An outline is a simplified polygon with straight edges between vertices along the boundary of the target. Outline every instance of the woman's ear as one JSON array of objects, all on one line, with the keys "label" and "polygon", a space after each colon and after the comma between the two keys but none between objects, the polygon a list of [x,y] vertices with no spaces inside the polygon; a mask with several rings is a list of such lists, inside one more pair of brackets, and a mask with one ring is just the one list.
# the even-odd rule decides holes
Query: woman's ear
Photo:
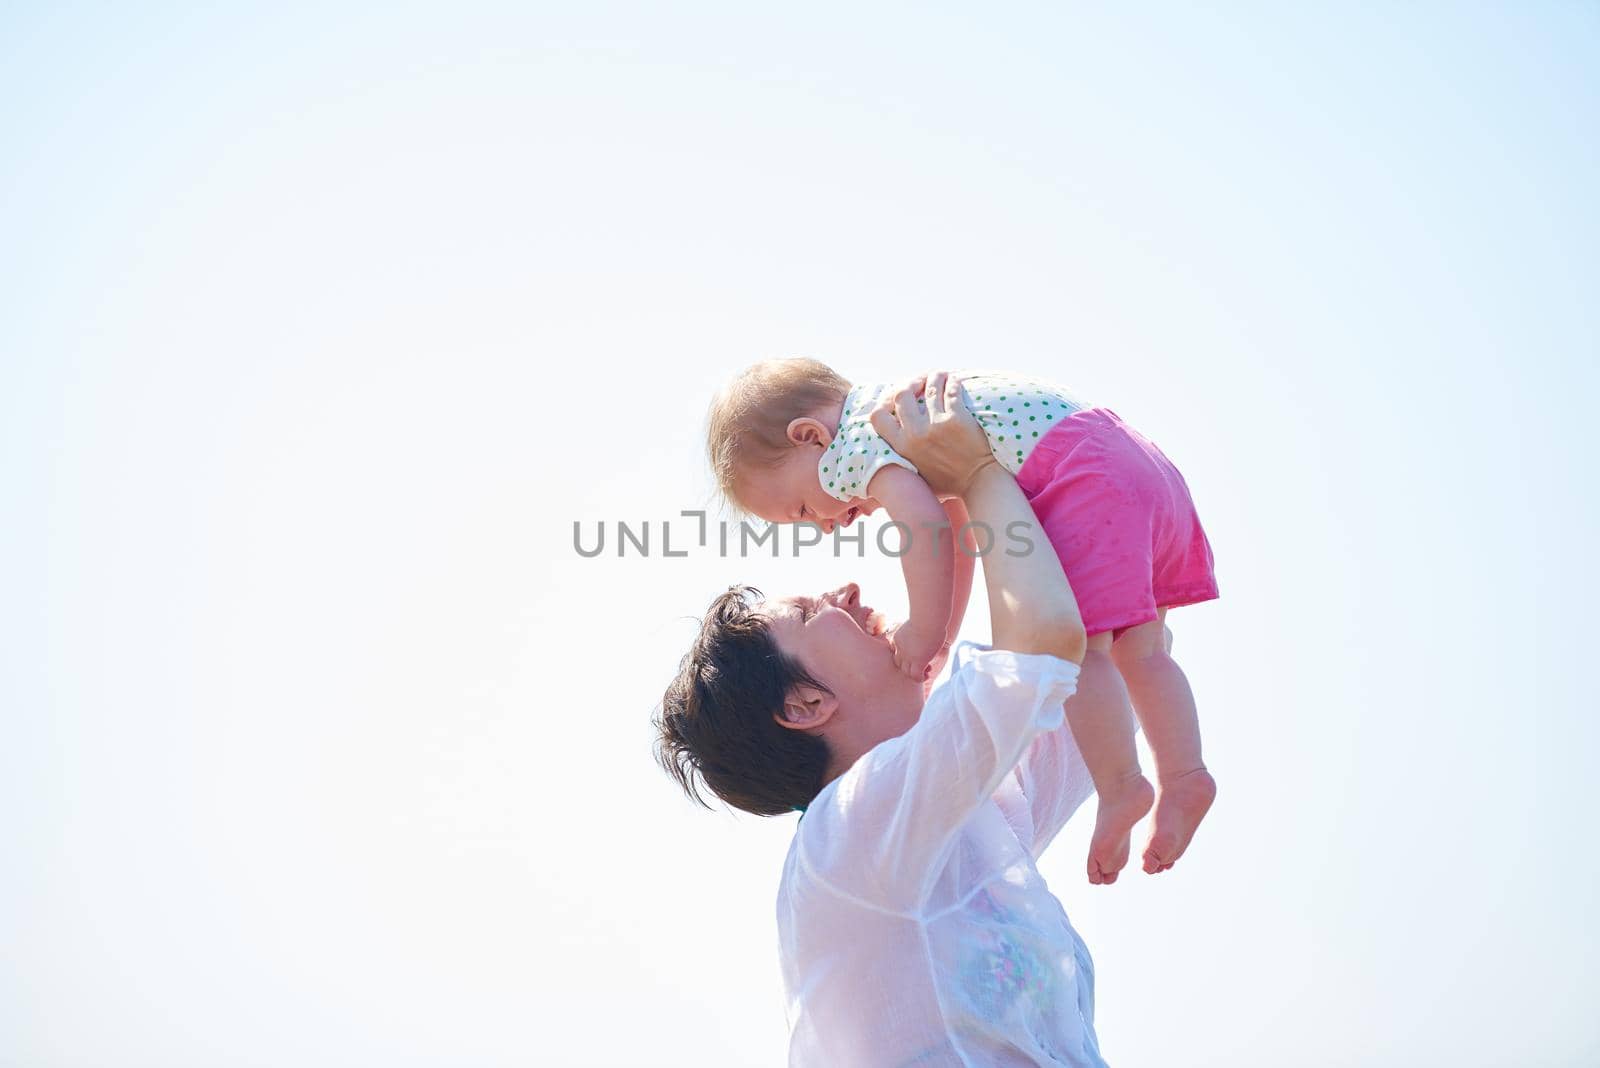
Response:
[{"label": "woman's ear", "polygon": [[802,416],[792,420],[788,426],[786,434],[790,443],[794,445],[817,445],[822,448],[827,448],[831,443],[833,435],[824,424],[815,418]]},{"label": "woman's ear", "polygon": [[798,730],[813,730],[826,724],[838,709],[837,697],[827,691],[814,686],[797,685],[786,696],[783,709],[775,718],[782,726]]}]

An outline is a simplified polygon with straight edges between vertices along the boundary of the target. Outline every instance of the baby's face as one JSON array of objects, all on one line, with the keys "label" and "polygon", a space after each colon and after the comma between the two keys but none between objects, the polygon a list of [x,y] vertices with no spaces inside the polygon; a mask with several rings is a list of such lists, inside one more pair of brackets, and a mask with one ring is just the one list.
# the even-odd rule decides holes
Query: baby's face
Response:
[{"label": "baby's face", "polygon": [[825,446],[813,444],[800,444],[789,448],[784,458],[773,468],[752,468],[741,473],[739,497],[746,509],[756,516],[774,523],[814,522],[830,534],[836,525],[849,526],[860,514],[870,514],[878,505],[869,498],[855,498],[849,503],[839,501],[823,488],[818,477],[818,464]]}]

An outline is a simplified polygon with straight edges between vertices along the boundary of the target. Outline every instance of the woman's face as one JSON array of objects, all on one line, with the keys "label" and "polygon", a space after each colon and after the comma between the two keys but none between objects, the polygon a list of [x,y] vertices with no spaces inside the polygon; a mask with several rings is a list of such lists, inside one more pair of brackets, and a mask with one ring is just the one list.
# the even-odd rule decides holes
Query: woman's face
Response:
[{"label": "woman's face", "polygon": [[828,688],[859,729],[880,741],[903,734],[918,720],[925,693],[923,684],[898,670],[888,637],[889,623],[880,613],[861,602],[859,586],[853,583],[813,596],[793,596],[766,601],[774,639],[784,652],[798,661],[814,678]]}]

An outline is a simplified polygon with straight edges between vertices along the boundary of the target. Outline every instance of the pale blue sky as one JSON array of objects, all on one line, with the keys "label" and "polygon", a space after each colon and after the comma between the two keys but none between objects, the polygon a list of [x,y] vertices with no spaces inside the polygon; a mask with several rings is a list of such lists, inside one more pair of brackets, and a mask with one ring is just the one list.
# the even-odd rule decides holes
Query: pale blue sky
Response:
[{"label": "pale blue sky", "polygon": [[0,18],[0,544],[0,957],[0,1065],[781,1064],[784,1042],[772,899],[793,822],[707,814],[685,804],[650,759],[648,717],[711,594],[737,580],[782,592],[859,579],[871,604],[904,606],[894,560],[578,559],[571,521],[660,520],[707,501],[700,419],[714,385],[753,358],[807,353],[863,380],[943,366],[1001,366],[1059,379],[1157,439],[1185,471],[1216,547],[1223,600],[1173,614],[1178,652],[1195,683],[1222,800],[1178,870],[1092,889],[1080,877],[1087,819],[1069,828],[1042,868],[1097,958],[1101,1046],[1117,1065],[1578,1065],[1600,1058],[1592,778],[1600,741],[1588,676],[1596,449],[1600,10],[1594,4],[1190,5],[601,5],[5,6]]}]

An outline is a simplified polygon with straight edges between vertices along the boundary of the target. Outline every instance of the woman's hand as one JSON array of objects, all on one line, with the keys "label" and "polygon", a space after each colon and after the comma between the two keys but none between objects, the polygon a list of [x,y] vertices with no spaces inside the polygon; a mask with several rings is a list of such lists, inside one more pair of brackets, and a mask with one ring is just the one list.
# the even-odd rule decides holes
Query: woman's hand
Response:
[{"label": "woman's hand", "polygon": [[[980,470],[996,462],[985,434],[964,403],[958,378],[941,371],[913,381],[880,403],[871,416],[872,425],[891,447],[917,467],[922,478],[937,494],[963,496]],[[926,409],[918,402],[919,385],[926,400]]]}]

